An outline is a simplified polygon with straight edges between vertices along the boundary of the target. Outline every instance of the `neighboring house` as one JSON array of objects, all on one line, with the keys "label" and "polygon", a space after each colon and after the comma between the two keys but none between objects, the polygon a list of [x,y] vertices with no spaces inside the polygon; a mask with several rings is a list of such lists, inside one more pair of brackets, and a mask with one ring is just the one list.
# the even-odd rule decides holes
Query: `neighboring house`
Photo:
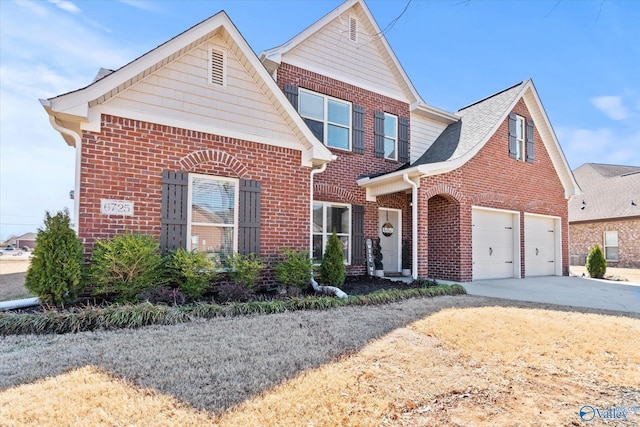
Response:
[{"label": "neighboring house", "polygon": [[581,196],[573,198],[569,201],[570,243],[571,265],[585,265],[588,252],[597,243],[603,248],[608,266],[619,267],[640,268],[640,166],[623,166],[587,163],[574,170],[574,175],[583,192]]},{"label": "neighboring house", "polygon": [[235,251],[269,257],[284,247],[309,249],[317,259],[334,229],[341,240],[349,274],[365,274],[365,239],[381,238],[386,273],[400,272],[402,241],[412,242],[412,275],[463,281],[481,278],[569,274],[567,197],[580,193],[531,80],[527,80],[451,114],[425,103],[409,79],[363,0],[349,0],[287,42],[256,56],[224,12],[218,13],[116,71],[103,70],[90,86],[42,101],[54,127],[77,152],[75,207],[79,234],[89,251],[96,240],[124,232],[148,233],[160,238],[162,249],[207,247],[216,252]]},{"label": "neighboring house", "polygon": [[20,236],[15,238],[16,243],[15,244],[16,248],[21,249],[27,247],[31,249],[35,248],[37,233],[29,232],[31,233],[26,233]]}]

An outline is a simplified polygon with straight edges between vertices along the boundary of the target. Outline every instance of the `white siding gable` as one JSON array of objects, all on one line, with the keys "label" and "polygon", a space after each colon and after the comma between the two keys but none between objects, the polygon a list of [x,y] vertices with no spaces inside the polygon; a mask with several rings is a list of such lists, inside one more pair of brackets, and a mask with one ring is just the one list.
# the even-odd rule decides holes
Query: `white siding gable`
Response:
[{"label": "white siding gable", "polygon": [[431,119],[427,118],[422,115],[416,114],[411,114],[411,140],[410,145],[411,149],[410,156],[410,162],[413,163],[428,149],[447,126],[447,124]]},{"label": "white siding gable", "polygon": [[[282,55],[281,61],[375,92],[409,103],[413,102],[411,92],[391,57],[380,40],[383,35],[377,32],[358,3],[352,8],[347,10],[301,43]],[[352,40],[352,18],[355,18],[357,31],[356,40]]]},{"label": "white siding gable", "polygon": [[[299,142],[290,125],[282,115],[282,110],[276,108],[265,93],[268,89],[236,45],[226,40],[219,34],[190,50],[150,75],[103,103],[110,113],[118,112],[122,116],[131,118],[154,117],[162,124],[169,118],[172,124],[178,123],[185,128],[211,129],[211,132],[224,131],[222,134],[255,136],[254,140],[260,142],[260,137],[282,141],[285,145],[296,146]],[[224,85],[211,84],[211,49],[224,53]]]}]

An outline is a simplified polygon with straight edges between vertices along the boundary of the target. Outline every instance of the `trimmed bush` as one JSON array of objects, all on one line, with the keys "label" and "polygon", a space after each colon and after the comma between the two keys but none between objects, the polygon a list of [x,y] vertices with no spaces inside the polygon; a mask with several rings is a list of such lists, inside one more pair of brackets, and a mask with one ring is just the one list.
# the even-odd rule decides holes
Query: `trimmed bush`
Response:
[{"label": "trimmed bush", "polygon": [[603,278],[606,272],[607,267],[605,258],[602,250],[601,246],[597,244],[592,247],[588,256],[587,257],[585,266],[587,271],[592,278]]},{"label": "trimmed bush", "polygon": [[320,266],[320,280],[324,283],[333,286],[340,286],[344,284],[346,273],[346,268],[344,262],[344,253],[342,249],[341,243],[334,228],[332,236],[328,240],[323,259]]},{"label": "trimmed bush", "polygon": [[235,253],[226,258],[225,265],[228,269],[228,275],[235,283],[244,287],[252,292],[256,292],[256,284],[260,276],[260,272],[266,267],[257,256],[253,253],[246,255]]},{"label": "trimmed bush", "polygon": [[39,297],[42,303],[58,306],[73,302],[77,299],[78,294],[83,291],[83,250],[82,243],[71,228],[68,210],[64,210],[53,216],[46,212],[43,229],[38,230],[35,247],[32,260],[26,274],[25,286],[30,292]]},{"label": "trimmed bush", "polygon": [[139,293],[154,288],[163,282],[162,261],[159,245],[152,236],[146,235],[122,234],[108,240],[98,240],[91,259],[90,278],[96,286],[93,293],[98,296],[110,296],[119,301],[137,301]]},{"label": "trimmed bush", "polygon": [[373,250],[374,262],[375,270],[383,270],[383,257],[380,238],[376,238],[378,239],[374,239],[374,243]]},{"label": "trimmed bush", "polygon": [[274,265],[276,280],[286,286],[302,289],[307,289],[310,285],[310,280],[313,269],[313,264],[308,251],[294,251],[288,248],[284,248],[280,254],[281,260]]},{"label": "trimmed bush", "polygon": [[180,248],[175,251],[170,252],[165,259],[165,269],[168,279],[172,282],[178,285],[178,289],[186,295],[193,298],[199,298],[217,275],[217,263],[205,253],[194,251],[190,252],[182,248]]}]

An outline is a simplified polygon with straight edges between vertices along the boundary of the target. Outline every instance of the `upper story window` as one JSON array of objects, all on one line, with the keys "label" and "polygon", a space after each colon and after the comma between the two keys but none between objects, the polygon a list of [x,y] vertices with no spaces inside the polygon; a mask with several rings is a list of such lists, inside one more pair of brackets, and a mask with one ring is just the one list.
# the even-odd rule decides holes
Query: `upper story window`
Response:
[{"label": "upper story window", "polygon": [[524,140],[525,130],[525,119],[520,116],[516,116],[516,160],[524,160],[525,144],[524,146],[525,138]]},{"label": "upper story window", "polygon": [[299,112],[302,117],[316,137],[330,147],[346,150],[351,150],[351,134],[352,122],[351,103],[306,90],[300,88],[299,95]]},{"label": "upper story window", "polygon": [[605,259],[608,261],[618,261],[618,232],[616,231],[604,232],[604,245]]},{"label": "upper story window", "polygon": [[229,178],[194,174],[189,174],[189,204],[188,223],[189,237],[187,241],[187,249],[220,255],[229,255],[238,250],[237,244],[238,222],[238,180]]},{"label": "upper story window", "polygon": [[509,144],[508,148],[510,157],[517,160],[526,161],[529,163],[534,163],[534,125],[533,120],[527,119],[512,112],[510,112],[508,120]]},{"label": "upper story window", "polygon": [[386,113],[384,115],[384,157],[388,159],[397,160],[398,126],[398,120],[397,116]]}]

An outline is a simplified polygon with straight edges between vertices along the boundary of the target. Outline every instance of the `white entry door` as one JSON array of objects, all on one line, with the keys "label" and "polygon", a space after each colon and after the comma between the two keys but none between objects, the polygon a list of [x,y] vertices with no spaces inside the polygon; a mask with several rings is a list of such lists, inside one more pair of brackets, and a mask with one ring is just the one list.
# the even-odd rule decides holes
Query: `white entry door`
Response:
[{"label": "white entry door", "polygon": [[481,209],[472,209],[472,244],[473,280],[517,277],[517,271],[518,265],[516,256],[517,252],[516,240],[517,232],[517,217],[513,212]]},{"label": "white entry door", "polygon": [[396,209],[379,208],[379,235],[383,257],[383,268],[386,273],[396,273],[401,271],[401,258],[400,254],[402,230],[401,229],[401,211]]}]

